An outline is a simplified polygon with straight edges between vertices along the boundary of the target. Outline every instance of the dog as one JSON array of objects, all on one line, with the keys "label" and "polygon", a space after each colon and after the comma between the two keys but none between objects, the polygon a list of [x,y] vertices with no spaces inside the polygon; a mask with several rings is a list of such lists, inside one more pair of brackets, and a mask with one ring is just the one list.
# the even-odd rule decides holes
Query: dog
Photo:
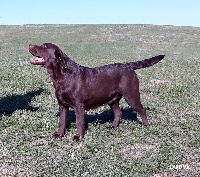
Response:
[{"label": "dog", "polygon": [[91,68],[82,66],[76,63],[72,60],[57,46],[51,43],[45,43],[41,45],[29,45],[29,52],[35,57],[29,62],[34,65],[43,65],[47,70],[53,83],[55,90],[55,95],[58,102],[60,113],[60,117],[59,128],[53,135],[54,138],[59,138],[64,136],[68,117],[69,107],[73,108],[75,112],[77,132],[72,139],[76,141],[84,139],[85,127],[84,111],[99,107],[100,105],[108,104],[114,113],[114,120],[111,126],[112,128],[116,128],[120,123],[122,115],[119,105],[119,100],[123,97],[126,101],[141,117],[143,125],[148,126],[149,124],[146,113],[146,109],[142,105],[140,100],[139,81],[137,76],[134,70],[149,67],[157,63],[163,59],[166,55],[160,55],[147,59],[141,61],[125,63],[117,63]]}]

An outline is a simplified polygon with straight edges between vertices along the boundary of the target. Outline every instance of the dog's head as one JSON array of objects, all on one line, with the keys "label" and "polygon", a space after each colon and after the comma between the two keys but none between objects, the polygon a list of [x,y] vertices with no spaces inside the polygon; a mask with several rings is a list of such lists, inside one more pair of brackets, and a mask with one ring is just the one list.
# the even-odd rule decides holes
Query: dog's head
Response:
[{"label": "dog's head", "polygon": [[41,45],[29,45],[29,52],[34,56],[36,56],[32,59],[31,59],[30,63],[36,65],[45,65],[43,66],[48,67],[50,65],[51,65],[55,66],[59,64],[60,65],[65,68],[67,68],[65,58],[63,53],[59,47],[54,44],[50,43],[45,43]]}]

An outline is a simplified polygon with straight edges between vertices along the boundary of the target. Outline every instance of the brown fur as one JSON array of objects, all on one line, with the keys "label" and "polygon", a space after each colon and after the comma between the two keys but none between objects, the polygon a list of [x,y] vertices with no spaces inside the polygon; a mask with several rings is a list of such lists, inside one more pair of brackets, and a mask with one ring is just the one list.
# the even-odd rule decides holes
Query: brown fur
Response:
[{"label": "brown fur", "polygon": [[118,63],[92,68],[81,66],[73,61],[65,54],[61,50],[58,46],[50,43],[46,43],[40,46],[36,45],[30,45],[29,50],[32,55],[36,56],[36,58],[31,60],[31,64],[44,65],[50,75],[54,85],[55,90],[55,94],[57,98],[60,110],[60,122],[58,131],[54,132],[54,137],[57,138],[64,136],[68,115],[69,107],[71,107],[75,110],[76,118],[77,134],[72,138],[76,141],[84,137],[84,126],[85,128],[84,110],[88,110],[106,104],[110,106],[114,113],[114,120],[111,127],[115,128],[119,125],[122,114],[119,106],[119,102],[122,97],[124,97],[128,104],[138,112],[142,119],[142,123],[146,126],[149,125],[146,114],[146,111],[143,107],[140,101],[139,84],[138,78],[134,70],[151,66],[157,63],[164,58],[164,55],[156,56],[145,60],[121,64],[123,63]]}]

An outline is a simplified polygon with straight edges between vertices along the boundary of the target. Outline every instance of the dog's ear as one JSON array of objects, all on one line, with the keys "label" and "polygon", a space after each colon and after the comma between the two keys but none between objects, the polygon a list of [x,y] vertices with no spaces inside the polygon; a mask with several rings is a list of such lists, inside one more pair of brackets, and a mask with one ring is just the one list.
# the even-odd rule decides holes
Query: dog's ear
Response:
[{"label": "dog's ear", "polygon": [[67,66],[63,52],[59,49],[56,49],[55,52],[55,56],[57,63],[61,64],[61,66],[64,66],[62,67],[67,68]]}]

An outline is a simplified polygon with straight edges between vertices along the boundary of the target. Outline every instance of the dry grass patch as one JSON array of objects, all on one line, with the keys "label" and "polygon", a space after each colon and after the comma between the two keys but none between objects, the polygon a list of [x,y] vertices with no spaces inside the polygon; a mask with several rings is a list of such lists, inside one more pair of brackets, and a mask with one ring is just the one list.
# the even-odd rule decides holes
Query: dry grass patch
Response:
[{"label": "dry grass patch", "polygon": [[163,80],[154,79],[150,80],[150,81],[147,85],[148,87],[152,87],[165,86],[170,86],[171,84],[171,82],[167,80]]},{"label": "dry grass patch", "polygon": [[146,153],[151,151],[153,153],[157,151],[156,148],[156,146],[155,145],[143,144],[137,144],[133,146],[131,146],[129,145],[124,148],[121,150],[123,157],[127,159],[134,158],[140,158],[145,157]]},{"label": "dry grass patch", "polygon": [[33,171],[24,169],[18,166],[9,165],[5,164],[2,164],[0,168],[0,176],[24,176],[28,177],[33,175],[34,173]]}]

